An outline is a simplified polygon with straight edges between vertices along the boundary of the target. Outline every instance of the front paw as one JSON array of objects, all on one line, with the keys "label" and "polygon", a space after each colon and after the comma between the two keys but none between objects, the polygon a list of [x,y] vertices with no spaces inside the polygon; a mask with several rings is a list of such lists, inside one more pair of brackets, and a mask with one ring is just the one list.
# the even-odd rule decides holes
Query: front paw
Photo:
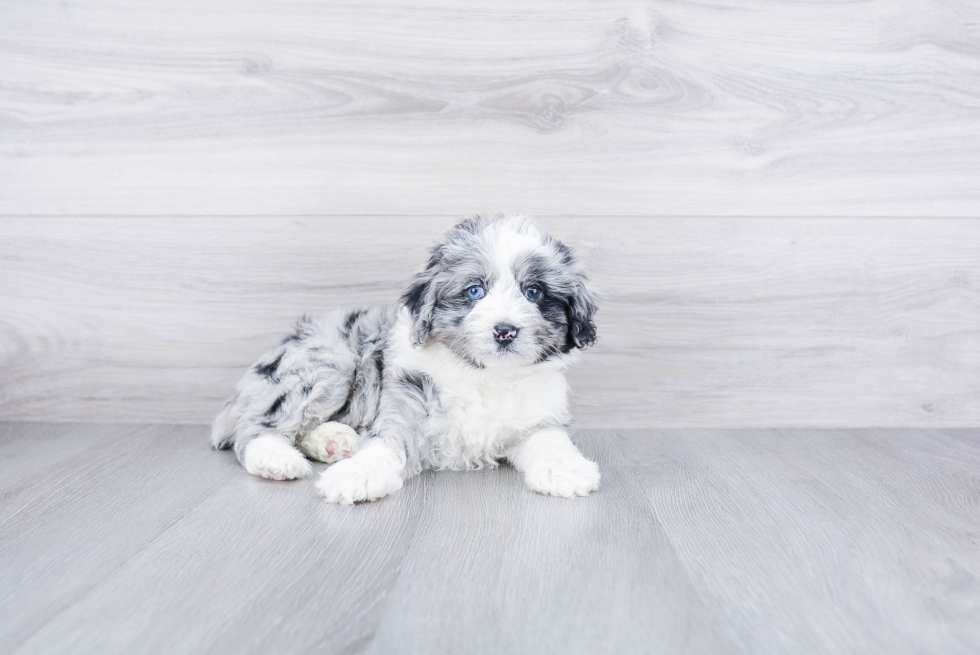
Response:
[{"label": "front paw", "polygon": [[525,475],[525,481],[529,488],[543,494],[568,498],[576,496],[585,496],[599,488],[600,474],[597,464],[579,456],[575,457],[549,459],[535,464],[527,468]]},{"label": "front paw", "polygon": [[400,471],[392,467],[390,461],[372,455],[371,451],[365,450],[348,459],[335,463],[322,474],[316,485],[318,492],[330,502],[348,505],[362,501],[373,501],[384,497],[402,488],[403,480]]}]

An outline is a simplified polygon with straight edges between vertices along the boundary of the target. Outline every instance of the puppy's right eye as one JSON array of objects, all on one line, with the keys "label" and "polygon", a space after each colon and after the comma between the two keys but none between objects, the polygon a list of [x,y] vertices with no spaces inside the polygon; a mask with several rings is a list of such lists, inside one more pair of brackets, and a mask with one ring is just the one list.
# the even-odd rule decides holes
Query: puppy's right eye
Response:
[{"label": "puppy's right eye", "polygon": [[476,300],[484,297],[485,293],[484,287],[480,285],[473,285],[466,290],[466,293],[469,298]]}]

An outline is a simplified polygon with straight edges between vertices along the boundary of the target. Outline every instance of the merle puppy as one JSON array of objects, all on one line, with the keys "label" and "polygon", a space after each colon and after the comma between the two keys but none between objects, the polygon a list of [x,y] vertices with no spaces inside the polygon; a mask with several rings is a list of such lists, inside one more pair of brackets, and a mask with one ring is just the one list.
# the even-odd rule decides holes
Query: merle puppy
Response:
[{"label": "merle puppy", "polygon": [[423,469],[472,469],[495,465],[503,458],[524,474],[527,485],[535,491],[562,497],[583,496],[598,488],[600,477],[596,464],[585,459],[569,438],[566,369],[578,352],[595,342],[595,298],[572,251],[523,216],[498,216],[466,219],[436,239],[428,263],[404,293],[398,306],[355,311],[322,320],[302,319],[295,330],[248,371],[213,423],[212,442],[216,448],[232,447],[248,473],[278,480],[306,477],[312,471],[308,458],[333,464],[321,476],[316,487],[329,501],[347,504],[385,497]]}]

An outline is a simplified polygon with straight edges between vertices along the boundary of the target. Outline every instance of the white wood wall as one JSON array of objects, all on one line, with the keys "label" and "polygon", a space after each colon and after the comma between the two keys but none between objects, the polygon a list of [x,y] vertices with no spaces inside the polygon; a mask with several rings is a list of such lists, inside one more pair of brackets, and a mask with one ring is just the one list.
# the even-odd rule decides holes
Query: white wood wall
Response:
[{"label": "white wood wall", "polygon": [[177,0],[124,3],[113,0],[6,0],[0,4],[0,419],[207,421],[251,360],[302,311],[391,301],[418,264],[431,237],[459,216],[498,209],[530,212],[583,253],[603,294],[599,343],[573,374],[579,423],[597,426],[980,426],[980,3],[932,0],[641,2],[567,0],[544,2]]}]

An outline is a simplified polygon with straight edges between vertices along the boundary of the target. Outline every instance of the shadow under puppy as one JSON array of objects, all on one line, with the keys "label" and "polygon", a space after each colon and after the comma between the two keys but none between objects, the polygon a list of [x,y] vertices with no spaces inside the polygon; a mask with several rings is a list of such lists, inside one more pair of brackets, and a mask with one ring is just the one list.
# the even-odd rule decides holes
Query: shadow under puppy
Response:
[{"label": "shadow under puppy", "polygon": [[295,330],[248,371],[213,423],[212,442],[217,449],[232,447],[248,473],[276,480],[306,477],[312,470],[306,457],[333,464],[321,476],[316,487],[329,501],[347,504],[385,497],[423,469],[477,469],[505,459],[523,474],[530,489],[555,496],[583,496],[599,487],[599,467],[582,456],[569,437],[568,387],[563,373],[578,352],[595,342],[595,298],[572,251],[524,217],[499,215],[466,219],[440,236],[431,249],[428,263],[395,306],[356,311],[321,320],[301,319]]}]

